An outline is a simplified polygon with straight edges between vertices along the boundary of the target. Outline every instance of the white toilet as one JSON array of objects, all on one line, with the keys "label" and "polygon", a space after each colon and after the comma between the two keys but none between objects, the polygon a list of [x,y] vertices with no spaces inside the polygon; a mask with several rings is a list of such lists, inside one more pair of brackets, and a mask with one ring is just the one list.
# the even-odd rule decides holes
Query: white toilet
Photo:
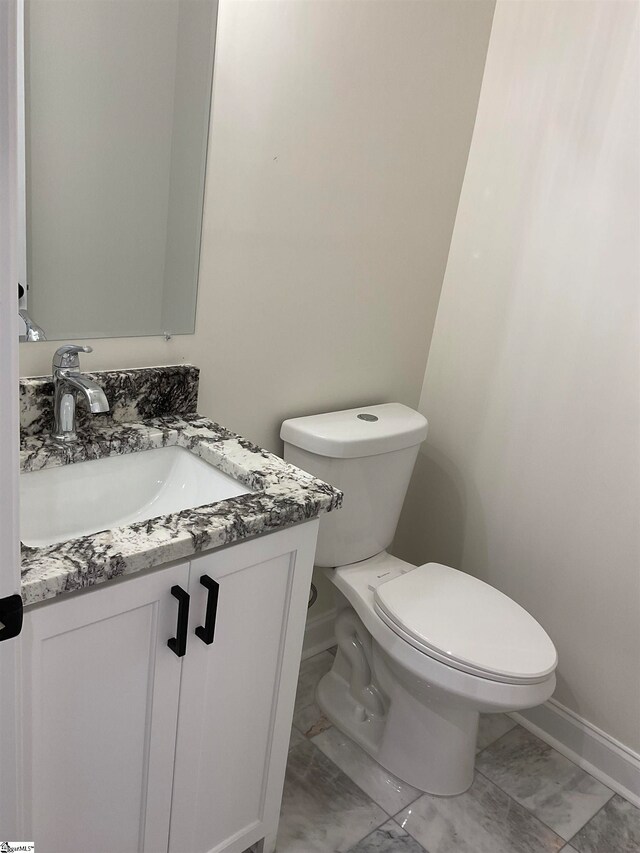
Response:
[{"label": "white toilet", "polygon": [[493,587],[467,574],[434,562],[416,567],[388,554],[420,445],[427,435],[427,420],[404,405],[392,403],[286,420],[281,430],[286,460],[344,490],[344,508],[322,517],[316,559],[338,590],[336,628],[338,651],[332,670],[318,683],[317,701],[325,715],[394,775],[421,790],[438,795],[456,795],[472,784],[478,722],[480,712],[506,712],[538,705],[548,699],[555,689],[556,649],[546,632],[527,611]]}]

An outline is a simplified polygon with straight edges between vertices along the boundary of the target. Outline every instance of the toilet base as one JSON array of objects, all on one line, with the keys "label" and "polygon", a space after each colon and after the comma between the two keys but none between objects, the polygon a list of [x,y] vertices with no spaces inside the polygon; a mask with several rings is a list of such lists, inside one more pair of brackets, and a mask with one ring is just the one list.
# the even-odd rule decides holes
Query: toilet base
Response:
[{"label": "toilet base", "polygon": [[330,721],[335,726],[359,745],[378,762],[379,746],[385,726],[385,718],[375,718],[359,703],[351,696],[348,683],[331,669],[320,681],[316,691],[316,701],[322,712]]},{"label": "toilet base", "polygon": [[[466,707],[457,707],[443,700],[437,691],[426,704],[412,696],[394,679],[384,678],[384,691],[388,699],[386,714],[382,717],[371,714],[352,695],[349,683],[340,672],[346,669],[339,650],[333,669],[323,677],[318,686],[316,696],[319,707],[334,725],[358,744],[383,767],[403,781],[424,792],[440,796],[453,796],[463,793],[471,786],[473,779],[479,713]],[[377,655],[377,668],[386,669],[385,664]]]}]

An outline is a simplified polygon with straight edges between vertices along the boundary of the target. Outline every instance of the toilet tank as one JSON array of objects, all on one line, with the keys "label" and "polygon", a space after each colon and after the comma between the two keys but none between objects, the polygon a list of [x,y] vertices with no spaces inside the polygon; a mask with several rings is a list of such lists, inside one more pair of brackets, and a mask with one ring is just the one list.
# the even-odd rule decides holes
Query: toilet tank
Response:
[{"label": "toilet tank", "polygon": [[341,489],[344,494],[343,508],[322,516],[315,561],[317,566],[332,567],[345,565],[363,560],[386,549],[392,542],[419,448],[427,433],[427,421],[421,414],[401,404],[389,403],[286,420],[281,427],[285,460]]}]

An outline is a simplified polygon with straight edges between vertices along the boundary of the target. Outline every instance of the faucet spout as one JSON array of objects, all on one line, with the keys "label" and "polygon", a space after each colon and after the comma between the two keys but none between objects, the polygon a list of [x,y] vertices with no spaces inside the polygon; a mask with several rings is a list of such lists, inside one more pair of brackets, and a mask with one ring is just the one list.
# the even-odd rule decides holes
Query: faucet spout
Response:
[{"label": "faucet spout", "polygon": [[105,395],[101,387],[91,380],[79,373],[75,373],[67,372],[64,378],[64,384],[77,391],[86,404],[91,413],[103,413],[109,411],[109,404]]},{"label": "faucet spout", "polygon": [[46,341],[46,336],[42,328],[36,323],[31,318],[25,309],[20,309],[18,313],[25,325],[25,332],[18,337],[21,342],[34,341]]}]

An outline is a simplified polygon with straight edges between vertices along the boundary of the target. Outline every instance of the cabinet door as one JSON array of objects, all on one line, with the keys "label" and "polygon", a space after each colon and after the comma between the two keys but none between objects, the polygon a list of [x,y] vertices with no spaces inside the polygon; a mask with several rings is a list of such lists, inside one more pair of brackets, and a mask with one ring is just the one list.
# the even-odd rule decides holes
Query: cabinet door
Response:
[{"label": "cabinet door", "polygon": [[124,580],[37,607],[25,613],[23,674],[25,719],[25,781],[26,829],[40,853],[159,853],[167,850],[179,691],[182,661],[166,645],[176,631],[177,603],[170,591],[174,584],[187,588],[190,564],[184,564]]},{"label": "cabinet door", "polygon": [[[318,523],[312,522],[192,559],[190,582],[191,604],[190,646],[183,664],[170,840],[170,853],[208,853],[212,851],[241,851],[260,838],[274,834],[277,825]],[[209,646],[194,632],[196,627],[204,624],[208,592],[199,580],[205,575],[219,584],[214,640]]]}]

